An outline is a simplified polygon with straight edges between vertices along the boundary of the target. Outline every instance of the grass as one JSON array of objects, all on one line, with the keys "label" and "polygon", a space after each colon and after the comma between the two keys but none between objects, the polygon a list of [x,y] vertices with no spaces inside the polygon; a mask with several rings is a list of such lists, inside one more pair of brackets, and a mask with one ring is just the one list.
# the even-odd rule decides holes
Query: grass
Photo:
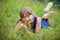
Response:
[{"label": "grass", "polygon": [[60,32],[60,18],[59,20],[60,16],[59,12],[60,14],[60,9],[56,8],[52,8],[51,10],[54,10],[56,13],[57,14],[53,17],[51,17],[51,28],[49,30],[43,29],[38,33],[35,34],[37,35],[30,35],[26,34],[24,30],[15,31],[15,28],[17,23],[16,23],[17,21],[20,17],[19,18],[20,14],[19,16],[20,12],[20,11],[23,7],[27,6],[31,8],[35,13],[36,16],[42,17],[43,13],[43,9],[45,8],[46,4],[44,4],[44,3],[31,0],[0,0],[0,6],[1,4],[0,9],[0,38],[1,36],[0,40],[59,40],[60,38],[60,34],[59,36]]}]

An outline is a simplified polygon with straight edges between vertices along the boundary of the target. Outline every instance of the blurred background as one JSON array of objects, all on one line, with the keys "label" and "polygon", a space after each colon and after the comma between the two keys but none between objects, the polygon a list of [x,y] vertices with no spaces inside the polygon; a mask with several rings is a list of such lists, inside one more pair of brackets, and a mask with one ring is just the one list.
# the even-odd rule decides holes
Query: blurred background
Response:
[{"label": "blurred background", "polygon": [[[60,0],[0,0],[0,40],[60,40]],[[16,23],[17,25],[17,19],[18,21],[20,17],[19,13],[20,15],[20,11],[23,7],[27,7],[26,6],[31,8],[33,11],[34,13],[35,11],[35,15],[41,17],[43,16],[44,12],[43,11],[46,6],[48,2],[53,2],[54,5],[53,6],[51,10],[50,8],[51,12],[53,9],[56,13],[55,16],[51,17],[50,21],[51,19],[51,28],[49,30],[43,29],[38,33],[35,34],[37,35],[30,35],[26,34],[26,33],[23,29],[21,30],[15,31]]]}]

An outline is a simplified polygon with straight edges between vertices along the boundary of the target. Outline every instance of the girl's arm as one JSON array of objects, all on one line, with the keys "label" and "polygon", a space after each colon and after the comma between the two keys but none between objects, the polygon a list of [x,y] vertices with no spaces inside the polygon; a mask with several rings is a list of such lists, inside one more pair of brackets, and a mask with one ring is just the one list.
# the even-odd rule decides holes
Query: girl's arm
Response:
[{"label": "girl's arm", "polygon": [[26,34],[30,34],[31,35],[35,33],[29,31],[26,25],[24,25],[20,20],[16,26],[16,30],[23,29],[28,33]]}]

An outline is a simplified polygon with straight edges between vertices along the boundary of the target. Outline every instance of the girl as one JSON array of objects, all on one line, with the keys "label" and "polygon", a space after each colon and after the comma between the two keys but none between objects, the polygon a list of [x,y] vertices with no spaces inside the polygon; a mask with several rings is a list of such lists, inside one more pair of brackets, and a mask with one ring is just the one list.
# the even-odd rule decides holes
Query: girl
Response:
[{"label": "girl", "polygon": [[[44,10],[44,14],[45,13],[42,18],[38,17],[35,16],[33,11],[29,8],[28,7],[24,7],[20,12],[20,17],[21,17],[17,24],[16,29],[17,30],[22,28],[26,30],[25,31],[29,34],[35,34],[33,33],[38,32],[43,28],[50,28],[50,26],[49,17],[52,16],[52,15],[54,12],[55,11],[49,12],[50,7],[51,8],[53,4],[51,1],[50,4],[49,2],[47,6]],[[34,32],[30,32],[29,30],[30,29]],[[28,30],[28,28],[29,28],[29,29]]]}]

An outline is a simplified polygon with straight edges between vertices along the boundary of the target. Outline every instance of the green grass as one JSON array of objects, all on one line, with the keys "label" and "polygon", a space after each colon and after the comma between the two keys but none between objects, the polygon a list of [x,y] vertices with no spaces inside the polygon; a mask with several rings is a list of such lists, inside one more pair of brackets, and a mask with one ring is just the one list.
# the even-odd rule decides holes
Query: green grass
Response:
[{"label": "green grass", "polygon": [[0,6],[1,4],[0,9],[0,40],[59,40],[60,38],[60,34],[59,36],[60,32],[60,18],[59,20],[60,16],[60,9],[56,8],[52,8],[51,10],[54,10],[56,13],[57,14],[53,17],[51,17],[51,28],[49,30],[43,29],[38,33],[35,34],[37,35],[31,35],[25,34],[27,33],[23,30],[15,31],[15,26],[16,28],[17,21],[20,17],[19,18],[20,14],[19,16],[20,12],[20,10],[24,7],[26,6],[31,8],[35,13],[36,16],[42,17],[43,13],[44,15],[43,9],[45,8],[46,4],[44,4],[44,3],[31,0],[0,0]]}]

